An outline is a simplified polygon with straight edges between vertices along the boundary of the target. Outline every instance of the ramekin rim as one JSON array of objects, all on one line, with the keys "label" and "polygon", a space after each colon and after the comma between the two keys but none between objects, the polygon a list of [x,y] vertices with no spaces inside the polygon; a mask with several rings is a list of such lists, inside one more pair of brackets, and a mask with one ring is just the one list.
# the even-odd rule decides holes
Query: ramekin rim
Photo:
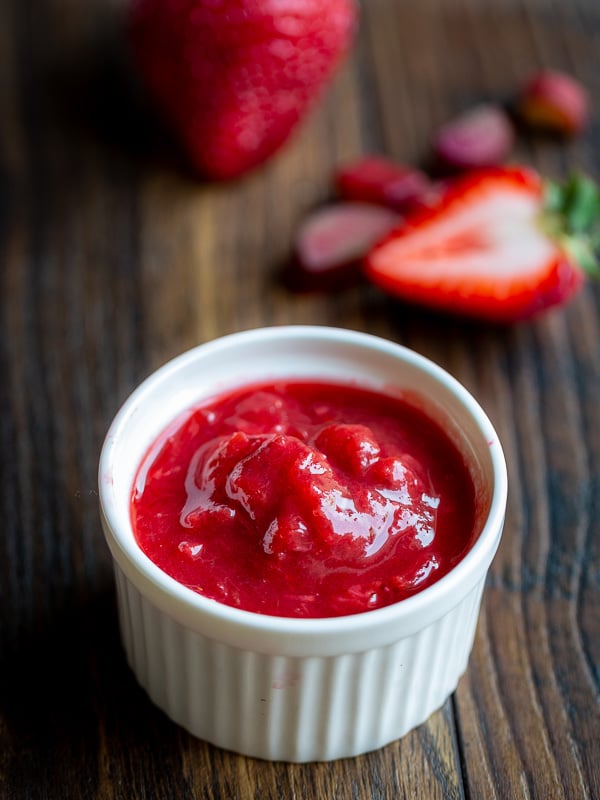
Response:
[{"label": "ramekin rim", "polygon": [[[115,558],[115,547],[133,570],[138,572],[168,598],[197,613],[228,624],[271,635],[294,636],[323,636],[339,633],[342,626],[345,635],[375,626],[397,623],[441,601],[469,576],[483,576],[493,557],[502,531],[508,489],[506,463],[498,436],[487,415],[473,395],[449,372],[427,357],[403,345],[369,333],[331,326],[313,325],[273,325],[234,332],[197,345],[172,358],[145,377],[118,409],[108,429],[101,450],[98,473],[100,506],[113,541],[111,552]],[[369,345],[393,355],[400,355],[414,366],[420,367],[453,392],[487,438],[494,477],[489,512],[477,539],[464,556],[448,573],[421,591],[396,603],[380,608],[343,616],[299,618],[263,614],[236,608],[203,596],[180,583],[158,567],[135,542],[133,534],[125,537],[120,530],[107,480],[111,456],[119,436],[131,415],[153,386],[195,359],[200,351],[204,353],[235,345],[236,340],[260,340],[284,333],[289,336],[322,337],[348,344]]]}]

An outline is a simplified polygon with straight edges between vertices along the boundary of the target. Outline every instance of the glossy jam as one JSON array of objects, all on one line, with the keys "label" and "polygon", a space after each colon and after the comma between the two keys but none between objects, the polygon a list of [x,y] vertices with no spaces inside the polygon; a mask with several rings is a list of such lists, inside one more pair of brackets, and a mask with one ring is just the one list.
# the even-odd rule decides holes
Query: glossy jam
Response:
[{"label": "glossy jam", "polygon": [[174,422],[150,448],[138,470],[131,501],[132,524],[141,549],[166,573],[199,593],[228,605],[265,614],[293,617],[326,617],[352,614],[385,606],[412,595],[444,575],[465,555],[474,538],[475,494],[468,466],[442,429],[419,409],[404,400],[353,387],[322,383],[285,382],[243,388],[190,410]]}]

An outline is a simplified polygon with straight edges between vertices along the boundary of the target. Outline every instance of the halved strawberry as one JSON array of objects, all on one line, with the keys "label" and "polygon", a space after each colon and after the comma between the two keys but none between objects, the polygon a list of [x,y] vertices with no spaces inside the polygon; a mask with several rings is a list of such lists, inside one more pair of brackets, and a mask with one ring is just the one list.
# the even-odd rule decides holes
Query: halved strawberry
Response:
[{"label": "halved strawberry", "polygon": [[600,213],[600,196],[595,183],[581,176],[571,178],[563,188],[546,182],[533,170],[521,167],[498,167],[471,173],[451,183],[436,205],[411,215],[387,237],[373,248],[365,261],[366,274],[371,281],[397,297],[446,311],[502,322],[526,318],[546,308],[567,301],[584,282],[585,271],[599,273],[593,250],[598,245],[598,221]]}]

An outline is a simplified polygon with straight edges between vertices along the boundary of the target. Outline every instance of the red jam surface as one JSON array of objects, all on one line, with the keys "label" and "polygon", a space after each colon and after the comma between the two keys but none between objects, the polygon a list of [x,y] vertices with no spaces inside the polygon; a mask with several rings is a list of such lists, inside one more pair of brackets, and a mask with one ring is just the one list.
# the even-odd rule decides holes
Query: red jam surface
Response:
[{"label": "red jam surface", "polygon": [[358,388],[324,383],[287,382],[243,388],[190,410],[174,422],[150,448],[138,470],[131,501],[132,522],[139,546],[161,569],[189,588],[225,604],[264,614],[292,617],[330,617],[372,610],[406,598],[441,578],[463,557],[473,542],[475,522],[475,490],[467,465],[444,431],[421,411],[405,401]]}]

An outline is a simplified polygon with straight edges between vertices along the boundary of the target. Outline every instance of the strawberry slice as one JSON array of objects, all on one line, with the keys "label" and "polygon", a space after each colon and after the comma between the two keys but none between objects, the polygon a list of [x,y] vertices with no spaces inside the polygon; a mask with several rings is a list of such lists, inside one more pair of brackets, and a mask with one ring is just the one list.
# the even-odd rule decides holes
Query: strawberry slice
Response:
[{"label": "strawberry slice", "polygon": [[441,310],[501,322],[527,318],[548,307],[563,303],[577,291],[584,281],[585,271],[599,274],[593,250],[598,245],[598,221],[600,214],[600,195],[594,183],[582,176],[571,178],[563,188],[546,182],[533,170],[521,167],[496,167],[471,173],[451,183],[435,206],[423,209],[408,217],[387,237],[372,249],[366,259],[365,267],[368,278],[392,295]]},{"label": "strawberry slice", "polygon": [[392,230],[398,223],[399,215],[389,209],[371,204],[342,202],[318,209],[308,216],[300,227],[296,236],[292,268],[286,276],[288,287],[300,291],[335,289],[353,283],[361,274],[361,261],[375,243]]},{"label": "strawberry slice", "polygon": [[349,201],[380,204],[398,211],[404,212],[425,200],[432,192],[431,183],[424,173],[416,169],[402,165],[381,156],[367,155],[343,166],[335,173],[335,182],[338,193],[342,199]]},{"label": "strawberry slice", "polygon": [[441,164],[456,170],[477,169],[501,164],[509,154],[513,145],[514,136],[512,124],[507,114],[500,107],[490,104],[481,104],[447,123],[437,132],[433,142],[434,151]]}]

